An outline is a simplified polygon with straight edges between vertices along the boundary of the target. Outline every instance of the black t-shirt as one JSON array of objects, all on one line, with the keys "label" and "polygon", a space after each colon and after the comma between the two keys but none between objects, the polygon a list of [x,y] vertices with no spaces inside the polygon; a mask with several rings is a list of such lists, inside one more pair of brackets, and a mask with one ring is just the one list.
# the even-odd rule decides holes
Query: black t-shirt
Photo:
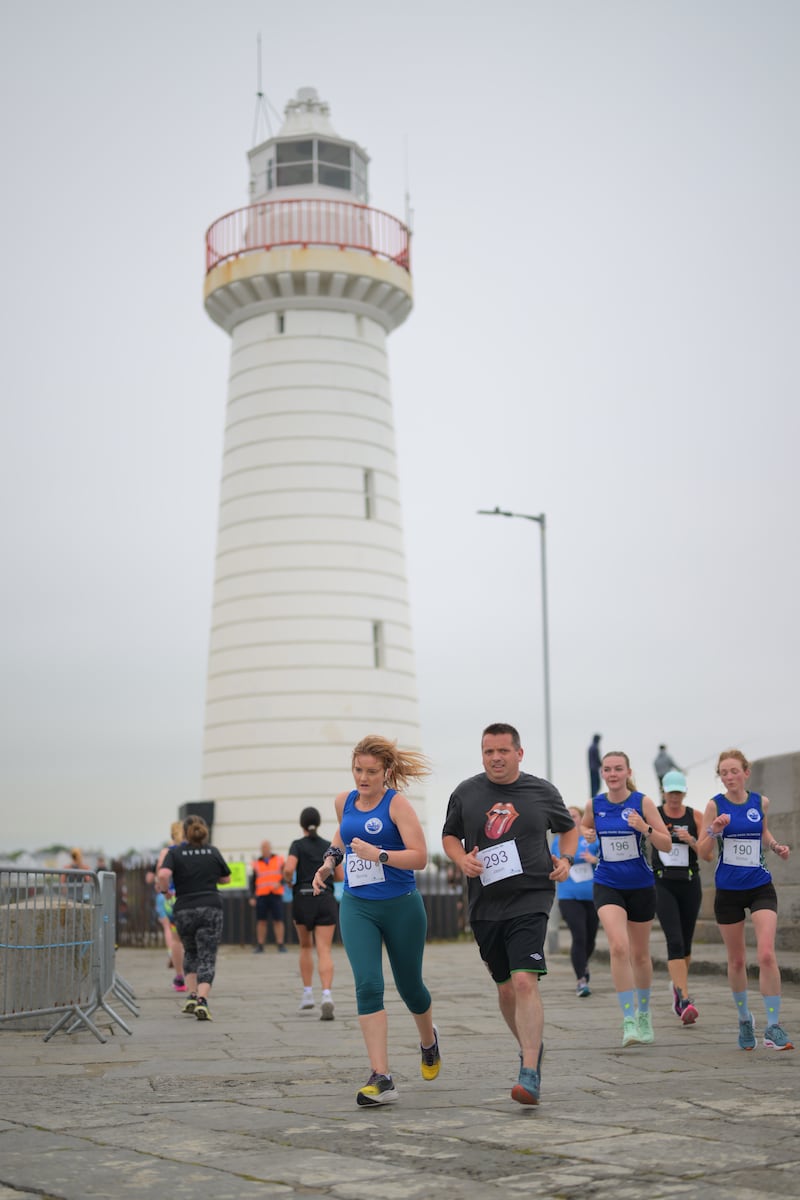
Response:
[{"label": "black t-shirt", "polygon": [[[302,838],[296,840],[291,844],[288,854],[297,858],[296,879],[295,888],[298,890],[302,888],[310,889],[314,877],[317,871],[322,864],[325,851],[330,847],[331,843],[318,835],[307,835]],[[333,892],[333,879],[330,875],[326,882],[326,889]]]},{"label": "black t-shirt", "polygon": [[695,810],[687,806],[682,816],[674,818],[668,817],[663,804],[658,807],[658,811],[672,837],[673,846],[684,847],[679,853],[681,857],[686,856],[686,865],[671,865],[665,864],[658,850],[651,845],[651,864],[657,879],[664,880],[689,880],[698,874],[699,868],[698,859],[695,849],[682,841],[674,831],[679,828],[687,829],[691,837],[698,838],[698,829]]},{"label": "black t-shirt", "polygon": [[217,848],[213,846],[192,846],[186,843],[169,848],[161,866],[172,870],[176,895],[175,911],[198,907],[222,907],[221,899],[217,891],[217,881],[231,874],[228,865]]},{"label": "black t-shirt", "polygon": [[451,796],[442,835],[458,837],[469,852],[476,846],[481,850],[497,850],[501,871],[518,860],[521,871],[485,884],[478,878],[468,878],[470,918],[477,920],[504,920],[513,916],[550,911],[556,886],[548,877],[554,868],[547,838],[547,832],[565,833],[574,829],[574,822],[557,789],[547,781],[522,772],[512,784],[502,785],[490,781],[484,772],[459,784]]}]

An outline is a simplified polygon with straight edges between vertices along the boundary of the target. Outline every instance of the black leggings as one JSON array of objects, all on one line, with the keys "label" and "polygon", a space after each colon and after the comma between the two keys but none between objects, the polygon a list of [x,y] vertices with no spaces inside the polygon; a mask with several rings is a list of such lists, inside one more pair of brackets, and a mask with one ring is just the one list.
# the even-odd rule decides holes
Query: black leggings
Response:
[{"label": "black leggings", "polygon": [[668,960],[681,959],[690,956],[694,931],[702,900],[702,886],[699,874],[687,880],[667,880],[656,878],[656,907],[657,915],[666,939]]},{"label": "black leggings", "polygon": [[588,977],[588,964],[595,947],[596,935],[598,930],[599,920],[593,900],[560,899],[558,903],[560,912],[571,933],[571,963],[577,979]]}]

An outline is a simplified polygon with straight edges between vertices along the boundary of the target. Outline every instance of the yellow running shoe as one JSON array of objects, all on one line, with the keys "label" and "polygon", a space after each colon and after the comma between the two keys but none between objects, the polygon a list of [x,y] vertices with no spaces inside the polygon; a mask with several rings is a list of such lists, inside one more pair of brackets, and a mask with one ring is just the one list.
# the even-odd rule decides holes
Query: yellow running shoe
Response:
[{"label": "yellow running shoe", "polygon": [[441,1065],[441,1059],[438,1038],[438,1029],[434,1024],[434,1042],[432,1046],[427,1048],[420,1045],[421,1057],[421,1074],[424,1080],[429,1081],[434,1079],[438,1076]]},{"label": "yellow running shoe", "polygon": [[395,1087],[391,1076],[379,1074],[373,1071],[366,1085],[359,1089],[356,1098],[358,1106],[372,1106],[390,1103],[398,1100],[398,1093]]}]

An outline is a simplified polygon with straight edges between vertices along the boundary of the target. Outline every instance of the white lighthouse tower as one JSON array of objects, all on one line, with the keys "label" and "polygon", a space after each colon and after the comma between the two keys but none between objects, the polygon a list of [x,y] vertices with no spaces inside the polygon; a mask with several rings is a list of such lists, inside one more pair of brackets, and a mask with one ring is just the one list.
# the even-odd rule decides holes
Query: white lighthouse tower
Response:
[{"label": "white lighthouse tower", "polygon": [[[282,853],[299,833],[298,815],[308,803],[319,807],[328,834],[334,829],[333,796],[348,786],[351,748],[367,733],[380,733],[412,749],[421,747],[385,335],[405,320],[412,306],[408,230],[397,218],[367,206],[367,154],[353,142],[339,137],[314,89],[304,87],[287,106],[280,133],[249,151],[251,205],[221,217],[207,231],[206,312],[232,339],[206,703],[203,776],[204,797],[215,802],[213,840],[231,857],[249,856],[265,837]],[[424,819],[422,796],[410,794]]]}]

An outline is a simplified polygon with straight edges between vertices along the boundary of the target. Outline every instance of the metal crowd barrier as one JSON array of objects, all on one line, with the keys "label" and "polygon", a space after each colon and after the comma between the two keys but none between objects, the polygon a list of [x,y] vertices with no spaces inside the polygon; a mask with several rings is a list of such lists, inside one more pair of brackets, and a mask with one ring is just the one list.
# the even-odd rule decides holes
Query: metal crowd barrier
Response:
[{"label": "metal crowd barrier", "polygon": [[49,1023],[48,1018],[57,1017],[43,1038],[47,1041],[62,1028],[69,1032],[86,1027],[102,1044],[107,1040],[91,1018],[100,1008],[129,1035],[132,1031],[107,1002],[111,993],[136,1015],[137,1011],[131,987],[115,973],[116,927],[116,890],[114,873],[76,870],[0,869],[0,1028],[42,1028]]}]

